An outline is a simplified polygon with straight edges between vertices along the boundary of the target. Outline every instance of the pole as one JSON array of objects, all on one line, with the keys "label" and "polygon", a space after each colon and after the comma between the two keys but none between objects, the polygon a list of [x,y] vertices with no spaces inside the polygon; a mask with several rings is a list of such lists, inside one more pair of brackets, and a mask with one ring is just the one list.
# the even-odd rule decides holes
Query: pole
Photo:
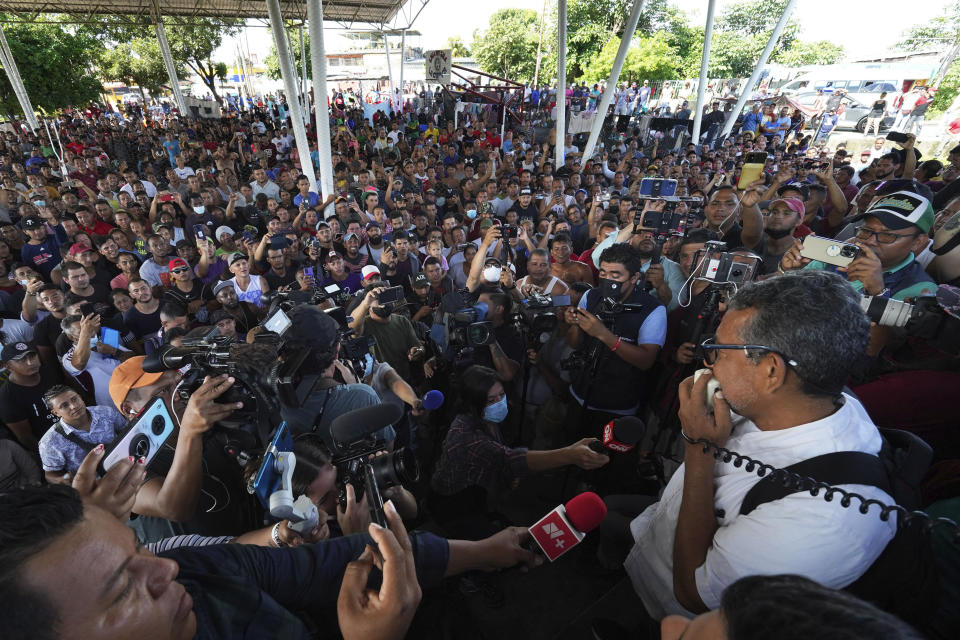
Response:
[{"label": "pole", "polygon": [[400,65],[399,76],[401,112],[402,112],[404,101],[404,69],[405,47],[406,30],[405,29],[401,31],[401,46]]},{"label": "pole", "polygon": [[[311,44],[311,75],[316,123],[315,131],[317,135],[321,191],[317,192],[327,198],[334,190],[334,184],[332,164],[331,141],[328,110],[328,101],[327,76],[323,27],[323,11],[322,0],[307,0],[307,11]],[[334,207],[331,203],[328,208]]]},{"label": "pole", "polygon": [[565,148],[566,113],[565,95],[566,75],[566,26],[567,7],[566,0],[558,0],[558,58],[557,97],[556,101],[557,109],[557,116],[555,124],[555,169],[559,169],[564,164]]},{"label": "pole", "polygon": [[176,105],[179,111],[181,116],[187,118],[188,114],[184,98],[181,92],[179,82],[168,41],[166,35],[164,25],[162,21],[157,0],[153,0],[152,3],[154,26],[161,52],[171,86],[171,91]]},{"label": "pole", "polygon": [[390,104],[393,105],[395,93],[395,89],[390,56],[390,51],[388,37],[386,33],[384,33],[384,39],[388,74],[390,89]]},{"label": "pole", "polygon": [[301,89],[304,123],[308,126],[310,119],[310,101],[307,81],[306,60],[306,46],[304,36],[304,32],[303,23],[301,22],[299,29],[301,56]]},{"label": "pole", "polygon": [[620,74],[644,5],[644,0],[635,0],[624,28],[623,36],[608,79],[595,114],[594,119],[582,159],[582,166],[585,166],[587,160],[591,158],[599,138],[608,109],[613,97]]},{"label": "pole", "polygon": [[535,71],[531,87],[536,88],[538,81],[539,74],[541,63],[541,56],[543,37],[543,26],[547,4],[547,0],[544,0],[543,7],[540,16],[539,32]]},{"label": "pole", "polygon": [[24,117],[26,122],[33,132],[39,130],[39,123],[27,93],[12,53],[2,28],[0,28],[0,59],[16,96],[24,113]]},{"label": "pole", "polygon": [[266,5],[269,16],[271,30],[273,34],[285,92],[288,102],[293,130],[299,156],[301,160],[301,171],[308,179],[312,190],[316,191],[316,182],[299,101],[297,98],[296,75],[278,0],[266,0]]},{"label": "pole", "polygon": [[743,108],[752,89],[758,80],[763,69],[772,51],[784,29],[796,4],[796,0],[789,0],[763,51],[754,70],[725,123],[719,138],[727,137],[732,130],[735,120]]},{"label": "pole", "polygon": [[702,108],[706,90],[710,51],[714,18],[715,0],[709,0],[706,20],[704,42],[697,94],[692,137],[692,141],[697,144],[700,138],[702,117]]},{"label": "pole", "polygon": [[58,153],[56,145],[49,125],[46,119],[44,119],[43,123],[52,149],[59,162],[62,162],[62,157],[60,153]]}]

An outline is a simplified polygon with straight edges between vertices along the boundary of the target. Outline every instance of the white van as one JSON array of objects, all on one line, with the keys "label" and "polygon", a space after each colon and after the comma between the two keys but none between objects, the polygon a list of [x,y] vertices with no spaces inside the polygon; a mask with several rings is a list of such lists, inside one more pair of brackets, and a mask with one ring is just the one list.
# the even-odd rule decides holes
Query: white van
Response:
[{"label": "white van", "polygon": [[858,101],[869,105],[884,92],[890,97],[899,92],[909,88],[914,83],[926,84],[937,72],[937,63],[930,63],[860,63],[823,66],[804,74],[782,86],[778,91],[783,94],[800,97],[816,93],[821,90],[827,95],[841,88]]}]

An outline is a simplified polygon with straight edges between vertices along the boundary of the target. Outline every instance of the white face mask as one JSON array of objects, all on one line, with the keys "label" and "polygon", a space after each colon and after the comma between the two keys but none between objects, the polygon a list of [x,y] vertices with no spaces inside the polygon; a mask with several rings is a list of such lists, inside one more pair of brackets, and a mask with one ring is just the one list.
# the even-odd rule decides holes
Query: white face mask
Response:
[{"label": "white face mask", "polygon": [[499,281],[501,273],[501,267],[490,265],[492,266],[485,267],[482,273],[484,280],[490,283],[495,283]]},{"label": "white face mask", "polygon": [[201,205],[199,206],[193,206],[193,210],[194,210],[196,214],[200,215],[204,214],[205,210],[205,206]]}]

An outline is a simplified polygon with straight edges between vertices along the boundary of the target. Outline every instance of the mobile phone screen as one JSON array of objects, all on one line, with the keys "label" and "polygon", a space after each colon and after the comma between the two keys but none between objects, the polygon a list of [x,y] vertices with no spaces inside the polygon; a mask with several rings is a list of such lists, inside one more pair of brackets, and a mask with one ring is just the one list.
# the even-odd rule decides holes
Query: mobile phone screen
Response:
[{"label": "mobile phone screen", "polygon": [[101,327],[100,334],[100,341],[114,348],[119,348],[120,339],[119,332],[114,329],[106,327]]}]

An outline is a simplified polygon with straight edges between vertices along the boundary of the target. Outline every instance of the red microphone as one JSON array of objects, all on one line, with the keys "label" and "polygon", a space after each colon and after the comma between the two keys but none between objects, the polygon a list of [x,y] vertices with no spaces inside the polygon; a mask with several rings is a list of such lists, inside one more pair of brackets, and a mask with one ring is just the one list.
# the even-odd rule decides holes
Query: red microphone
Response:
[{"label": "red microphone", "polygon": [[645,433],[645,423],[635,416],[624,416],[611,421],[604,426],[601,440],[592,441],[588,446],[596,452],[606,454],[611,451],[621,453],[630,452],[643,437]]},{"label": "red microphone", "polygon": [[532,539],[540,549],[532,549],[541,552],[551,562],[563,555],[582,541],[585,535],[597,527],[603,520],[607,512],[606,504],[595,492],[584,492],[574,497],[564,505],[558,506],[528,529]]}]

